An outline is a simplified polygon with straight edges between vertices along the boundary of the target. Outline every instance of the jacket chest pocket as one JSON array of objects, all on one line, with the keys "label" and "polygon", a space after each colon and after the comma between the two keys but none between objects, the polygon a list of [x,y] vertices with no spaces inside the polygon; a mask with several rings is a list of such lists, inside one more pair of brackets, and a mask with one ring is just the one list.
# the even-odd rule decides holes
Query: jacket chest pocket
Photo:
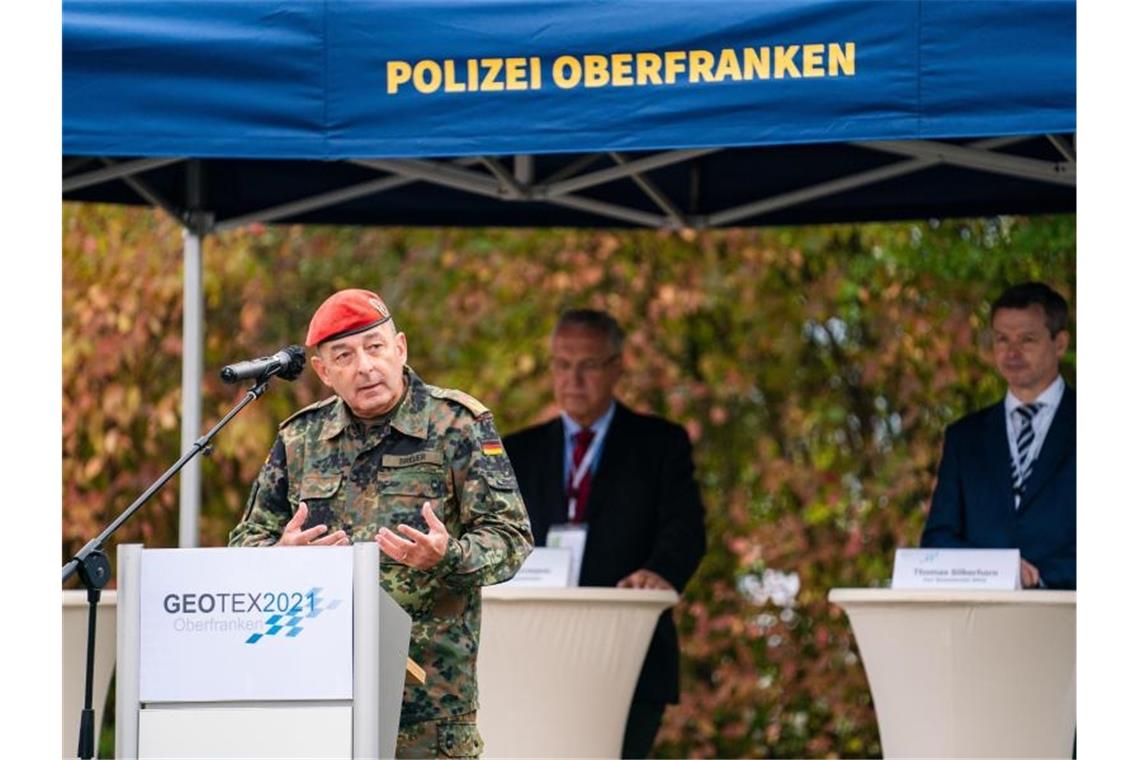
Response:
[{"label": "jacket chest pocket", "polygon": [[387,494],[413,496],[431,498],[442,498],[447,493],[447,469],[442,452],[430,449],[405,455],[386,454],[381,457],[379,475],[380,491]]},{"label": "jacket chest pocket", "polygon": [[306,473],[302,478],[299,490],[299,501],[305,503],[309,511],[309,515],[303,527],[308,528],[321,524],[328,526],[330,533],[340,528],[350,529],[348,517],[345,511],[342,484],[343,477],[339,474]]},{"label": "jacket chest pocket", "polygon": [[452,509],[447,469],[442,462],[442,456],[435,452],[424,452],[435,456],[426,459],[385,455],[377,477],[378,509],[382,516],[381,523],[394,530],[401,522],[426,534],[429,529],[422,515],[422,509],[425,502],[430,502],[436,516],[447,523]]}]

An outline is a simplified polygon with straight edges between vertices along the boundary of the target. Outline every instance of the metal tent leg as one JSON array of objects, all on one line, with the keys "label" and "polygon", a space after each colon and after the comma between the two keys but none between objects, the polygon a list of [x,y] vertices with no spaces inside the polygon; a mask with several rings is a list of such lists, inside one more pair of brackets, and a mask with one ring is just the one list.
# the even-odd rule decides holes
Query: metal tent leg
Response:
[{"label": "metal tent leg", "polygon": [[[200,435],[201,421],[201,395],[203,364],[203,330],[202,233],[192,228],[183,228],[184,273],[183,306],[182,398],[181,451],[189,450]],[[198,547],[198,530],[201,488],[201,461],[196,457],[186,465],[179,475],[180,498],[179,507],[179,547]]]}]

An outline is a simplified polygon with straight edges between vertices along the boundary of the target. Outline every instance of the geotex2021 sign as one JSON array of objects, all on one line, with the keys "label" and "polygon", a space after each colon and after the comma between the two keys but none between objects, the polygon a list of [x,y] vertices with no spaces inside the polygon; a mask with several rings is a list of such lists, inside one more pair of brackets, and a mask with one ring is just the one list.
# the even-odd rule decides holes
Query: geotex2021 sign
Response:
[{"label": "geotex2021 sign", "polygon": [[141,554],[140,701],[147,702],[352,699],[352,547],[290,547],[286,548],[220,548],[147,550]]}]

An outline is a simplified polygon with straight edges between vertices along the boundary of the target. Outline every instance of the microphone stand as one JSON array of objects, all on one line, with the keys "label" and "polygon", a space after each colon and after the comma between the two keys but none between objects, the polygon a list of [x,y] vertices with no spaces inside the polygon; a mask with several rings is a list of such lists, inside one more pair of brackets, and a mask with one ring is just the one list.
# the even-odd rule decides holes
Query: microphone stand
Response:
[{"label": "microphone stand", "polygon": [[211,440],[237,413],[264,393],[272,376],[282,370],[276,366],[258,378],[255,384],[239,402],[208,432],[195,441],[191,448],[185,453],[149,487],[100,534],[85,545],[62,569],[62,579],[65,583],[72,575],[78,573],[82,585],[87,589],[88,611],[88,629],[84,699],[81,717],[77,757],[83,760],[91,760],[94,756],[94,711],[92,707],[97,606],[103,589],[110,577],[110,563],[102,548],[110,536],[194,457],[203,452],[208,453]]}]

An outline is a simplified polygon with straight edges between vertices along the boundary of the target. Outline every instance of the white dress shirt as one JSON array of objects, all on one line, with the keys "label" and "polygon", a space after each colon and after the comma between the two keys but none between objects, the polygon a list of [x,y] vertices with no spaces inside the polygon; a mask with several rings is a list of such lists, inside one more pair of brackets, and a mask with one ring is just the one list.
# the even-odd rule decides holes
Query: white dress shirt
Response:
[{"label": "white dress shirt", "polygon": [[[1063,396],[1065,385],[1063,378],[1059,375],[1034,401],[1040,407],[1031,422],[1033,427],[1034,437],[1026,464],[1032,464],[1038,457],[1050,426]],[[1025,404],[1008,389],[1005,399],[1005,415],[1008,444],[1012,462],[1018,462],[1017,441],[1024,419],[1014,410]]]},{"label": "white dress shirt", "polygon": [[[573,420],[565,412],[561,412],[564,430],[563,487],[568,483],[571,475],[573,451],[575,444],[574,437],[583,427]],[[612,402],[604,414],[589,427],[594,433],[597,440],[597,447],[591,460],[588,464],[591,477],[595,474],[602,454],[606,434],[616,408],[616,402]]]}]

